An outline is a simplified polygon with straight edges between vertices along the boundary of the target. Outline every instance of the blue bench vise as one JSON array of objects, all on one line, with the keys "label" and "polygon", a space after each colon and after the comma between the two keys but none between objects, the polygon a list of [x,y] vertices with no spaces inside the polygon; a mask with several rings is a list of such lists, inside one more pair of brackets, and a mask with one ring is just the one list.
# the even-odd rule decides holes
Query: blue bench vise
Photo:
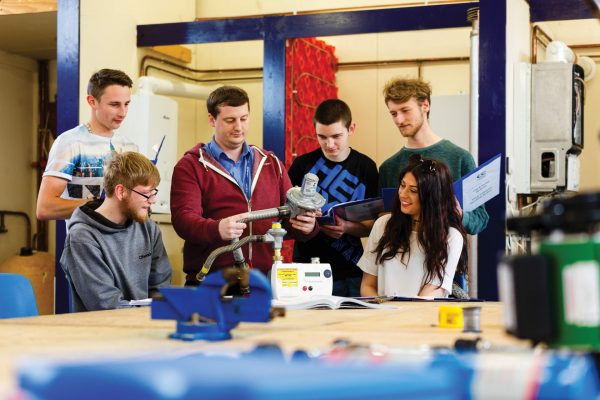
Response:
[{"label": "blue bench vise", "polygon": [[[173,319],[177,321],[176,332],[169,335],[170,338],[190,341],[197,340],[206,340],[211,341],[226,340],[232,337],[230,331],[237,326],[239,322],[269,322],[273,317],[282,315],[284,310],[271,307],[272,294],[269,282],[263,274],[255,270],[242,270],[238,268],[230,268],[214,272],[207,276],[202,285],[195,288],[160,288],[161,298],[154,299],[151,305],[151,319]],[[250,294],[243,296],[228,295],[228,290],[235,281],[241,279],[249,279]],[[240,273],[245,275],[240,277]]]}]

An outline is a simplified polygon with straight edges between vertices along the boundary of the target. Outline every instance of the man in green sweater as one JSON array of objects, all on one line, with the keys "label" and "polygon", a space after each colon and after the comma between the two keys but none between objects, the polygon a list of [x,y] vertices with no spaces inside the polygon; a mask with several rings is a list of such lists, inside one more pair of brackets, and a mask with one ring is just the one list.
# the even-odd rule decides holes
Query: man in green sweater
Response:
[{"label": "man in green sweater", "polygon": [[[428,118],[431,104],[431,88],[429,84],[419,79],[405,79],[395,78],[386,84],[383,91],[385,101],[394,122],[398,128],[402,136],[406,138],[406,144],[395,154],[386,160],[380,167],[379,188],[398,187],[398,173],[408,162],[409,157],[414,154],[436,159],[443,161],[449,168],[454,181],[475,169],[476,165],[470,153],[434,133],[429,124]],[[472,211],[461,213],[463,226],[469,234],[476,235],[486,227],[489,217],[483,205]]]}]

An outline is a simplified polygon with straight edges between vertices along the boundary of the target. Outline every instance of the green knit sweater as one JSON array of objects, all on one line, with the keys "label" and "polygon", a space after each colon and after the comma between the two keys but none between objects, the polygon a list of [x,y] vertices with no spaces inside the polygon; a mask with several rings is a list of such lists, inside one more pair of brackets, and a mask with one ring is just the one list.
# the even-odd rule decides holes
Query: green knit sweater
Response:
[{"label": "green knit sweater", "polygon": [[[398,178],[398,174],[406,165],[410,156],[414,154],[419,154],[423,157],[431,158],[443,161],[448,167],[452,176],[454,181],[472,171],[476,166],[471,154],[462,148],[453,144],[448,140],[444,139],[430,146],[421,148],[408,148],[404,147],[395,154],[382,163],[379,170],[379,188],[398,187],[399,183]],[[479,233],[486,228],[489,217],[483,205],[472,211],[463,213],[463,225],[468,233],[474,235]]]}]

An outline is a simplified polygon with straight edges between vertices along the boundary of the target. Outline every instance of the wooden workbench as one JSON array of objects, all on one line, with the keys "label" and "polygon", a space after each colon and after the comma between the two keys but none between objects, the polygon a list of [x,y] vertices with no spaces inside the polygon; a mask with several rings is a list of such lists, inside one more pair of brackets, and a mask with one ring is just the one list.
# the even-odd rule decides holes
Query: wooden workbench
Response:
[{"label": "wooden workbench", "polygon": [[[356,309],[330,310],[288,311],[285,317],[277,318],[269,323],[243,323],[233,330],[233,340],[219,342],[187,342],[167,339],[168,334],[175,330],[175,321],[151,320],[149,307],[93,312],[56,315],[0,320],[0,398],[14,390],[16,382],[14,373],[21,360],[35,358],[70,360],[80,360],[111,357],[136,357],[163,354],[183,354],[205,351],[227,353],[250,350],[258,344],[273,343],[290,353],[297,349],[314,350],[328,348],[334,340],[342,338],[361,343],[385,345],[391,347],[430,346],[452,346],[458,337],[475,337],[455,329],[443,329],[436,326],[439,306],[449,303],[417,302],[392,302],[399,308],[392,310]],[[527,342],[519,341],[505,334],[501,321],[501,304],[494,302],[478,303],[461,303],[465,306],[482,306],[480,337],[496,344],[510,344],[518,346],[527,346]]]}]

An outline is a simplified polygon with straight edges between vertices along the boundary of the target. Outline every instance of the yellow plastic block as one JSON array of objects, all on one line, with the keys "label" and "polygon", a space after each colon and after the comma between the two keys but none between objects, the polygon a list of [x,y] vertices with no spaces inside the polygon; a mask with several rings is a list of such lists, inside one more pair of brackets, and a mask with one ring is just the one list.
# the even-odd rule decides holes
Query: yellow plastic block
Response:
[{"label": "yellow plastic block", "polygon": [[462,307],[458,306],[439,306],[439,327],[444,328],[457,328],[462,329],[464,324],[463,319],[463,312]]}]

